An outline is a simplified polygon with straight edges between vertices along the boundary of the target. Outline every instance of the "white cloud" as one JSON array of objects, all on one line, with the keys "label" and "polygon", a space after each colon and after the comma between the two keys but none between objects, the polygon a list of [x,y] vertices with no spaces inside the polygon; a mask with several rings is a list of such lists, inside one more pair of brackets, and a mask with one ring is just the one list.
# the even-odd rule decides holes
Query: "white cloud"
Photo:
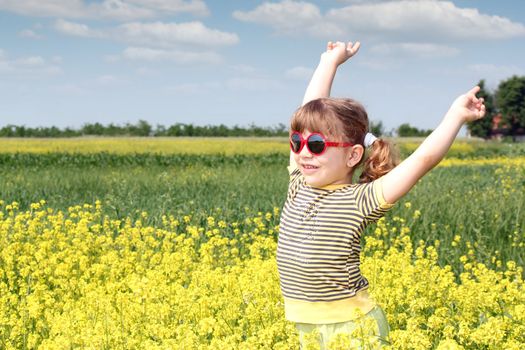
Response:
[{"label": "white cloud", "polygon": [[8,11],[23,15],[42,17],[68,17],[79,18],[85,16],[85,6],[81,0],[70,0],[66,2],[59,0],[0,0],[0,10]]},{"label": "white cloud", "polygon": [[521,68],[514,66],[497,65],[491,64],[473,64],[468,66],[469,69],[476,72],[487,72],[494,73],[515,74],[520,74],[524,71]]},{"label": "white cloud", "polygon": [[116,27],[96,30],[84,24],[61,20],[56,20],[54,28],[60,32],[72,36],[102,38],[107,38],[136,45],[146,45],[151,47],[172,48],[182,44],[185,45],[212,47],[232,45],[239,43],[239,37],[234,33],[224,32],[214,29],[206,27],[203,23],[197,21],[181,23],[173,23],[155,22],[149,23],[133,22],[122,24]]},{"label": "white cloud", "polygon": [[239,40],[237,34],[233,33],[224,32],[206,27],[203,23],[196,21],[183,23],[165,23],[161,22],[147,23],[133,22],[120,25],[114,32],[114,36],[124,41],[144,45],[148,45],[164,47],[172,47],[178,44],[186,44],[206,46],[221,46],[238,44]]},{"label": "white cloud", "polygon": [[524,69],[516,66],[510,65],[498,65],[492,64],[480,63],[478,64],[472,64],[467,66],[468,70],[475,73],[481,78],[478,79],[483,79],[487,80],[489,88],[496,88],[500,81],[509,78],[514,75],[521,75],[525,74]]},{"label": "white cloud", "polygon": [[2,49],[0,49],[0,73],[5,72],[10,70],[9,63],[7,60],[7,59],[6,55]]},{"label": "white cloud", "polygon": [[202,16],[209,15],[209,11],[204,1],[202,0],[192,0],[188,1],[178,0],[127,0],[131,3],[144,7],[152,9],[159,11],[171,13],[173,14],[177,13],[186,12]]},{"label": "white cloud", "polygon": [[60,19],[55,22],[54,27],[56,30],[64,34],[73,36],[86,37],[100,38],[105,36],[102,31],[94,30],[88,26],[84,24],[76,23]]},{"label": "white cloud", "polygon": [[51,86],[51,89],[55,92],[56,92],[60,94],[76,96],[82,96],[87,94],[88,93],[87,89],[77,84],[71,83],[67,84],[66,84]]},{"label": "white cloud", "polygon": [[212,82],[196,83],[183,83],[176,85],[168,87],[165,89],[168,93],[185,94],[189,94],[202,95],[204,91],[209,91],[221,89],[223,88],[222,83],[210,81]]},{"label": "white cloud", "polygon": [[120,55],[116,54],[112,54],[114,55],[108,55],[104,56],[104,60],[109,63],[116,63],[120,61],[121,59]]},{"label": "white cloud", "polygon": [[366,32],[370,31],[387,35],[394,34],[401,34],[406,37],[425,37],[461,39],[468,38],[498,39],[525,35],[525,26],[520,23],[513,22],[506,18],[482,14],[475,8],[458,8],[452,2],[427,0],[417,1],[406,1],[406,0],[348,6],[337,10],[333,9],[327,12],[326,16],[327,20],[333,20],[343,25],[350,31]]},{"label": "white cloud", "polygon": [[280,3],[264,3],[253,10],[248,12],[236,11],[233,13],[233,17],[242,21],[268,24],[284,31],[289,31],[298,26],[302,26],[320,21],[322,18],[319,8],[312,4],[305,2],[297,2],[289,0],[285,0]]},{"label": "white cloud", "polygon": [[146,61],[151,62],[168,61],[183,64],[199,63],[212,64],[222,63],[222,56],[212,51],[201,51],[195,50],[191,51],[180,49],[180,47],[212,47],[237,44],[240,38],[234,33],[229,33],[209,28],[200,22],[174,23],[165,23],[161,22],[147,23],[133,22],[120,25],[114,28],[95,30],[86,25],[62,20],[55,22],[55,28],[62,33],[73,36],[105,38],[127,43],[134,46],[126,48],[121,55],[106,55],[105,60],[112,63],[117,62],[122,59],[133,61]]},{"label": "white cloud", "polygon": [[183,64],[204,63],[216,64],[222,62],[222,57],[214,52],[194,52],[171,50],[154,49],[142,47],[127,47],[121,57],[127,60],[156,62],[163,61],[170,61]]},{"label": "white cloud", "polygon": [[257,69],[254,67],[250,65],[244,64],[238,64],[230,67],[236,72],[243,74],[253,74],[257,72]]},{"label": "white cloud", "polygon": [[45,60],[40,56],[29,56],[31,57],[26,57],[15,60],[13,63],[15,66],[24,67],[41,67],[45,65]]},{"label": "white cloud", "polygon": [[153,77],[160,76],[160,71],[146,67],[141,67],[137,69],[136,70],[136,74],[146,77]]},{"label": "white cloud", "polygon": [[399,54],[405,55],[408,54],[414,56],[426,58],[439,57],[449,57],[454,56],[460,53],[459,49],[453,47],[428,43],[398,43],[396,44],[382,44],[371,47],[370,51],[377,54],[386,54],[384,55]]},{"label": "white cloud", "polygon": [[241,11],[237,11],[233,12],[233,17],[241,21],[259,23],[267,25],[275,29],[278,33],[287,34],[298,34],[306,32],[314,36],[335,35],[342,34],[338,27],[324,19],[319,8],[313,4],[305,2],[299,2],[291,0],[285,0],[279,3],[264,3],[253,10],[245,12]]},{"label": "white cloud", "polygon": [[76,19],[88,18],[99,19],[133,20],[159,17],[168,14],[187,13],[191,13],[195,15],[205,15],[210,14],[206,5],[203,0],[191,0],[187,1],[181,0],[105,0],[101,2],[97,2],[78,0],[0,0],[0,10],[8,11],[23,15],[42,17],[54,17]]},{"label": "white cloud", "polygon": [[215,90],[223,90],[227,89],[236,92],[240,91],[243,92],[249,91],[254,92],[270,92],[281,91],[286,88],[283,83],[279,80],[264,76],[258,74],[257,70],[254,67],[243,65],[229,67],[237,73],[241,74],[241,76],[236,76],[226,79],[227,80],[215,81],[182,83],[167,87],[166,90],[169,93],[198,94],[199,95]]},{"label": "white cloud", "polygon": [[61,56],[54,56],[51,58],[51,62],[55,64],[59,64],[63,62],[63,60]]},{"label": "white cloud", "polygon": [[104,75],[97,77],[95,80],[97,84],[102,85],[113,85],[120,82],[121,80],[115,76],[113,75]]},{"label": "white cloud", "polygon": [[[373,3],[392,2],[397,2],[401,0],[337,0],[337,2],[344,3],[354,4]],[[422,1],[420,0],[405,0],[408,1]],[[432,1],[443,1],[441,0],[429,0]]]},{"label": "white cloud", "polygon": [[111,89],[117,86],[122,86],[130,82],[125,78],[121,77],[111,74],[105,74],[85,79],[80,81],[57,85],[51,85],[50,87],[54,92],[62,94],[77,96],[81,96],[90,94],[95,91],[99,91],[102,89]]},{"label": "white cloud", "polygon": [[305,34],[330,38],[342,35],[357,38],[369,37],[398,38],[405,40],[426,40],[475,39],[498,39],[525,36],[525,26],[503,17],[483,14],[474,8],[459,8],[449,1],[422,0],[418,1],[409,0],[374,2],[361,2],[340,8],[329,10],[323,15],[315,5],[309,3],[290,0],[285,0],[279,3],[264,3],[253,10],[246,12],[236,11],[232,15],[239,20],[268,25],[281,34]]},{"label": "white cloud", "polygon": [[0,74],[6,74],[31,78],[43,75],[54,75],[62,73],[62,68],[52,61],[50,63],[40,56],[32,56],[20,57],[15,59],[11,59],[8,57],[6,52],[0,49]]},{"label": "white cloud", "polygon": [[124,1],[118,0],[106,0],[100,4],[94,3],[88,5],[89,12],[93,13],[94,18],[98,17],[114,19],[121,20],[130,20],[144,18],[152,18],[156,16],[155,11],[152,9],[136,6],[130,4]]},{"label": "white cloud", "polygon": [[393,64],[392,60],[387,61],[383,59],[384,60],[379,60],[371,58],[371,59],[357,61],[357,64],[366,68],[378,71],[383,71],[391,69]]},{"label": "white cloud", "polygon": [[313,69],[311,68],[304,67],[300,66],[298,66],[287,70],[285,73],[285,77],[291,79],[296,80],[307,81],[312,77],[313,73]]},{"label": "white cloud", "polygon": [[32,39],[41,39],[44,37],[31,30],[27,29],[19,32],[18,34],[20,37]]},{"label": "white cloud", "polygon": [[268,78],[260,78],[256,77],[250,78],[246,78],[231,78],[226,81],[226,87],[232,90],[251,91],[271,91],[280,90],[284,89],[284,85],[280,81]]}]

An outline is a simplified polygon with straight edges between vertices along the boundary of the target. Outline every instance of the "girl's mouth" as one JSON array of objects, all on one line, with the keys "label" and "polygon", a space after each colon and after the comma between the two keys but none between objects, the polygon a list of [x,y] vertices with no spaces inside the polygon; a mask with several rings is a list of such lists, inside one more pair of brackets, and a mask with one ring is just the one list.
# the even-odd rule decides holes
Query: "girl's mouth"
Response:
[{"label": "girl's mouth", "polygon": [[303,173],[312,173],[316,171],[319,167],[312,165],[306,164],[302,164]]}]

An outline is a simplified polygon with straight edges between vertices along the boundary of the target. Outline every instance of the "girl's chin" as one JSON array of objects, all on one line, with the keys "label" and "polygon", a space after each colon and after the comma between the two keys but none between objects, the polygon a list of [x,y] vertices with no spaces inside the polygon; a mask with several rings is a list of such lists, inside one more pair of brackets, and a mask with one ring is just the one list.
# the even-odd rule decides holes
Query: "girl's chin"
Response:
[{"label": "girl's chin", "polygon": [[316,187],[323,187],[327,185],[327,184],[322,181],[320,181],[314,176],[312,176],[304,175],[305,181],[309,186]]},{"label": "girl's chin", "polygon": [[332,185],[349,184],[353,183],[352,182],[352,178],[343,178],[338,181],[333,181],[333,179],[323,179],[319,174],[315,174],[311,175],[303,174],[305,181],[309,186],[313,187],[320,188]]}]

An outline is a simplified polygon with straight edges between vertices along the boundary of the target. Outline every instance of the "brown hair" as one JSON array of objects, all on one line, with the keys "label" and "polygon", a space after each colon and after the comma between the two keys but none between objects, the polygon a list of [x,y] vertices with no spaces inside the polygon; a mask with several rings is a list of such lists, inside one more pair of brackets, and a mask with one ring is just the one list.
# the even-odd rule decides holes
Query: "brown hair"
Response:
[{"label": "brown hair", "polygon": [[[340,141],[346,141],[355,144],[359,144],[366,148],[363,144],[365,136],[369,130],[369,122],[367,113],[363,106],[358,102],[352,99],[330,98],[320,98],[311,101],[299,108],[294,114],[291,121],[291,128],[290,132],[295,131],[302,132],[306,130],[313,132],[319,132],[331,137],[335,137]],[[362,172],[359,178],[359,183],[370,182],[386,174],[398,164],[398,155],[391,143],[382,139],[378,139],[372,145],[368,156],[364,155],[356,167],[364,163]]]}]

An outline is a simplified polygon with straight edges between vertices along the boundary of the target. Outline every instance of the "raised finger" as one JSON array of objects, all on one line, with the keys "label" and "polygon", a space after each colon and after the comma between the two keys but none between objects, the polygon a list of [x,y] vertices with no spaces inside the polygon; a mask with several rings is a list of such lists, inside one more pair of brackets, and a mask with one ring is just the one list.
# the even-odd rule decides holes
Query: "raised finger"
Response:
[{"label": "raised finger", "polygon": [[351,54],[356,54],[358,51],[360,47],[360,42],[358,41],[356,42],[354,42],[356,43],[352,45],[351,41],[349,44],[349,50],[353,53]]},{"label": "raised finger", "polygon": [[478,91],[479,93],[480,87],[478,86],[476,86],[472,88],[468,93],[469,94],[473,94],[475,95]]},{"label": "raised finger", "polygon": [[348,42],[346,46],[346,50],[349,54],[353,55],[353,44],[352,42]]}]

